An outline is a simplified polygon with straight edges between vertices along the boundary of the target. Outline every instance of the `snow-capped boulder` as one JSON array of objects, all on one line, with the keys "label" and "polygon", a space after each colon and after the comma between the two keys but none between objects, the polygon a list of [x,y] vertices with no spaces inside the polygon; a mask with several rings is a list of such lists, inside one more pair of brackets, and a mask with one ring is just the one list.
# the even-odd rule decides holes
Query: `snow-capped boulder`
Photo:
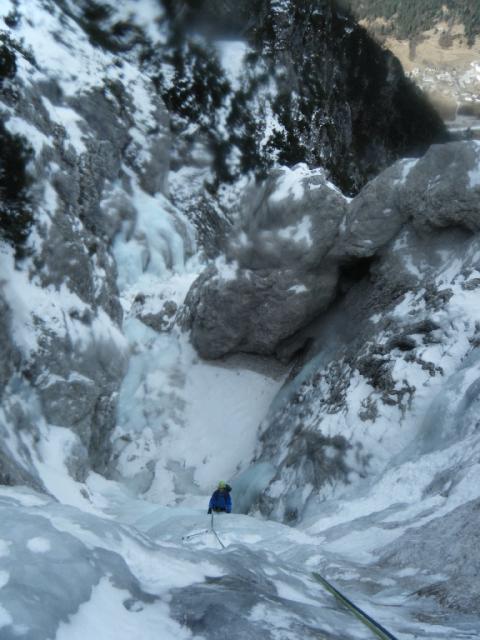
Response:
[{"label": "snow-capped boulder", "polygon": [[[248,191],[241,208],[242,214],[226,248],[226,269],[211,267],[195,284],[186,304],[189,309],[193,343],[203,357],[214,358],[236,351],[266,354],[275,353],[283,340],[289,338],[326,310],[335,298],[344,265],[353,272],[362,259],[380,256],[382,250],[410,229],[414,235],[437,234],[446,228],[474,231],[480,227],[480,177],[479,144],[475,142],[456,142],[434,146],[419,160],[401,160],[383,172],[350,201],[326,180],[322,171],[308,170],[304,164],[292,168],[275,170],[264,183]],[[384,287],[403,293],[416,282],[415,271],[390,267],[386,270]],[[345,278],[343,293],[353,282]]]},{"label": "snow-capped boulder", "polygon": [[432,146],[422,158],[400,160],[367,184],[349,204],[346,219],[333,254],[339,256],[370,257],[396,237],[403,226],[411,224],[417,232],[429,234],[444,228],[463,228],[476,232],[480,227],[480,143],[471,140]]},{"label": "snow-capped boulder", "polygon": [[322,171],[309,171],[305,165],[299,165],[291,170],[287,168],[276,170],[265,182],[248,193],[242,206],[243,214],[227,249],[228,262],[221,260],[206,270],[193,286],[186,303],[190,318],[192,340],[201,355],[207,358],[214,358],[238,351],[272,355],[282,341],[303,327],[328,306],[334,298],[338,279],[338,267],[335,261],[324,258],[333,246],[345,212],[346,200],[333,185],[327,182]]},{"label": "snow-capped boulder", "polygon": [[266,180],[247,193],[241,207],[240,221],[227,248],[227,256],[232,260],[237,260],[241,268],[251,269],[283,269],[288,268],[300,271],[315,270],[332,247],[345,213],[347,200],[335,186],[327,180],[323,170],[309,170],[305,164],[299,164],[290,169],[286,167],[274,170]]}]

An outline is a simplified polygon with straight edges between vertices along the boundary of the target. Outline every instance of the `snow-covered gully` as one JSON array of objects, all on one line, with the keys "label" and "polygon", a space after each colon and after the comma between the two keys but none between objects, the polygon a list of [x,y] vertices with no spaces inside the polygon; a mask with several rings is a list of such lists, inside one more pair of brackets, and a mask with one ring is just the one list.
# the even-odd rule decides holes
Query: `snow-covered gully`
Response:
[{"label": "snow-covered gully", "polygon": [[[405,78],[397,62],[330,0],[257,2],[141,0],[2,0],[0,7],[0,613],[0,640],[366,640],[375,636],[403,640],[472,640],[480,638],[480,427],[480,142],[446,142],[443,124]],[[207,515],[208,498],[221,479],[232,485],[232,514]]]}]

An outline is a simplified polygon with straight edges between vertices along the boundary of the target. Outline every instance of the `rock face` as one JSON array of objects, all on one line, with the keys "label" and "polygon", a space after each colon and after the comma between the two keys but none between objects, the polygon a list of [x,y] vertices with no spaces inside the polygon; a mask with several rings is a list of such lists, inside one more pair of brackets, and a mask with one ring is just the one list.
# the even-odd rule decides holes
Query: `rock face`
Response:
[{"label": "rock face", "polygon": [[433,146],[421,160],[401,160],[381,174],[349,202],[317,171],[308,171],[302,164],[293,170],[274,171],[270,178],[246,196],[243,205],[243,215],[226,248],[227,263],[218,262],[207,270],[194,285],[186,303],[190,311],[193,343],[203,357],[214,358],[235,351],[271,354],[280,348],[282,341],[293,336],[329,306],[335,298],[339,287],[343,290],[352,284],[345,281],[342,270],[347,264],[351,273],[360,268],[361,260],[371,260],[399,235],[402,229],[412,229],[421,236],[447,228],[477,230],[480,218],[478,169],[480,146],[476,141]]},{"label": "rock face", "polygon": [[[21,395],[18,376],[16,374],[21,362],[21,353],[11,341],[11,315],[10,310],[5,301],[0,296],[0,351],[2,362],[0,378],[0,429],[3,445],[0,449],[0,484],[25,484],[32,483],[32,478],[35,474],[28,448],[21,443],[21,430],[30,427],[38,437],[38,431],[25,420],[25,415],[18,400]],[[18,394],[17,402],[11,400],[11,396],[16,390]],[[13,434],[7,428],[7,423],[14,425]],[[38,488],[42,485],[37,481],[33,480],[33,484]],[[10,446],[6,445],[10,439]]]},{"label": "rock face", "polygon": [[[415,412],[422,416],[428,402],[435,406],[445,391],[440,392],[436,400],[436,390],[456,385],[455,402],[461,403],[462,394],[477,398],[475,385],[469,392],[455,379],[447,379],[453,365],[448,361],[449,341],[461,345],[453,357],[457,363],[476,353],[476,321],[467,309],[459,327],[456,320],[458,305],[465,295],[476,297],[479,242],[477,232],[480,217],[478,172],[480,144],[472,142],[432,147],[425,157],[414,163],[400,162],[371,182],[350,204],[333,253],[339,259],[373,259],[368,277],[356,282],[319,323],[306,378],[301,376],[292,385],[288,401],[265,422],[258,462],[274,461],[276,475],[260,502],[263,513],[291,520],[301,516],[299,496],[323,491],[330,482],[350,483],[353,476],[362,477],[381,468],[385,433],[377,443],[373,426],[380,421],[409,422]],[[443,413],[457,424],[474,420],[463,415],[472,400],[466,400],[456,419],[452,418],[451,407],[434,412],[438,422],[428,427],[432,441],[442,441],[440,417]],[[401,436],[397,432],[396,451],[408,444],[408,425]],[[465,366],[473,376],[477,366],[466,361]],[[450,335],[451,322],[462,337]],[[433,390],[420,392],[422,386]],[[458,430],[457,438],[465,436]]]},{"label": "rock face", "polygon": [[[132,186],[152,197],[166,191],[170,144],[169,117],[164,105],[148,79],[142,76],[122,83],[123,73],[132,71],[127,62],[115,66],[108,53],[95,51],[77,24],[85,7],[65,4],[65,38],[59,59],[70,59],[72,69],[84,80],[72,85],[70,72],[44,55],[43,49],[28,53],[19,42],[30,27],[24,6],[18,8],[10,37],[3,36],[2,57],[11,63],[1,69],[0,100],[2,119],[0,134],[8,152],[2,157],[3,176],[9,180],[9,189],[2,205],[0,225],[1,251],[0,301],[2,334],[0,394],[4,394],[3,432],[0,471],[3,482],[43,485],[36,469],[38,461],[44,459],[40,444],[50,431],[53,440],[70,431],[67,462],[73,477],[82,481],[89,468],[105,470],[110,454],[109,436],[115,424],[117,394],[128,362],[127,343],[121,332],[122,310],[118,297],[117,270],[112,249],[113,238],[128,223],[134,233],[138,210],[132,200]],[[59,8],[51,2],[51,23],[44,24],[46,40],[50,37]],[[6,441],[16,437],[21,454],[15,458]],[[17,436],[20,429],[25,435],[23,440]]]},{"label": "rock face", "polygon": [[[417,594],[423,598],[434,597],[446,607],[455,611],[469,614],[480,609],[480,595],[477,577],[479,571],[477,550],[479,542],[480,504],[479,500],[473,500],[455,509],[446,516],[434,519],[429,523],[417,528],[407,530],[404,535],[386,548],[380,560],[381,564],[389,568],[410,563],[424,567],[424,571],[437,576],[437,580],[417,590]],[[435,545],[428,544],[430,540],[435,540]],[[451,543],[461,539],[461,544]],[[446,574],[449,576],[447,580],[442,577]]]},{"label": "rock face", "polygon": [[[395,427],[412,408],[416,393],[415,374],[401,374],[400,362],[407,361],[415,372],[416,366],[422,369],[421,382],[435,380],[441,373],[436,364],[422,355],[430,343],[440,339],[434,312],[416,310],[411,317],[411,325],[394,313],[406,296],[416,295],[421,299],[422,288],[432,277],[439,263],[434,258],[429,264],[430,273],[425,282],[408,269],[410,258],[420,252],[430,255],[429,243],[418,243],[405,235],[407,247],[379,260],[371,271],[369,281],[355,284],[318,327],[306,371],[287,387],[285,398],[264,423],[256,462],[270,461],[277,472],[257,505],[263,513],[292,523],[301,519],[308,504],[308,496],[329,495],[329,487],[357,482],[382,468],[390,446],[401,448],[407,444],[410,432],[397,433]],[[432,285],[431,294],[439,310],[448,302],[442,297],[440,285]],[[391,422],[392,433],[375,431],[375,423]],[[451,241],[446,238],[437,251],[446,250]]]}]

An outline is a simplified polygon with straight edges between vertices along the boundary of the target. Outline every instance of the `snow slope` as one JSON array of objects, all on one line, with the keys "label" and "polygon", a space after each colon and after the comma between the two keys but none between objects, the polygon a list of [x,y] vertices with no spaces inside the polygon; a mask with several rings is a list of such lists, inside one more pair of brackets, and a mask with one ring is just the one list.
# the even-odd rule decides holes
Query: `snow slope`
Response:
[{"label": "snow slope", "polygon": [[[226,549],[222,549],[211,532],[182,543],[181,536],[209,526],[209,520],[204,511],[181,508],[158,508],[128,496],[119,486],[96,478],[97,497],[108,497],[110,517],[98,510],[95,515],[60,504],[27,490],[2,489],[0,500],[2,515],[0,528],[1,554],[0,626],[4,640],[12,638],[72,640],[85,633],[101,639],[138,637],[144,639],[165,638],[244,637],[291,638],[368,639],[372,634],[338,604],[311,576],[311,570],[324,570],[326,559],[333,556],[315,538],[285,526],[244,516],[216,516],[215,528]],[[402,639],[424,637],[447,638],[457,637],[448,625],[433,627],[407,620],[402,594],[392,592],[391,581],[384,579],[382,592],[368,598],[355,593],[353,585],[361,585],[361,569],[349,573],[350,595]],[[477,637],[465,630],[461,638]]]}]

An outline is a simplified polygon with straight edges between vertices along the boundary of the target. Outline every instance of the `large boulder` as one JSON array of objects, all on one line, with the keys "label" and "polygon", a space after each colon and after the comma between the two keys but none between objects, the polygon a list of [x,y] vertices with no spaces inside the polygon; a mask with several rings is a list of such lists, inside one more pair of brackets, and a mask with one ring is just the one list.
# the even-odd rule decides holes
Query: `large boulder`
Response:
[{"label": "large boulder", "polygon": [[[194,345],[203,357],[214,358],[240,351],[279,355],[283,341],[293,336],[328,308],[339,293],[343,293],[362,276],[365,260],[368,265],[405,232],[413,234],[411,241],[438,235],[444,229],[475,231],[480,227],[480,144],[476,142],[454,142],[433,146],[423,158],[400,160],[364,187],[354,199],[348,200],[326,179],[322,170],[310,170],[304,165],[274,170],[266,180],[248,191],[244,199],[239,220],[226,246],[226,259],[219,260],[198,279],[186,301]],[[390,269],[384,287],[402,292],[409,288],[412,274],[400,267]]]},{"label": "large boulder", "polygon": [[346,219],[333,254],[340,257],[370,257],[396,237],[403,226],[409,223],[419,234],[426,234],[448,227],[457,227],[476,232],[480,227],[480,143],[475,141],[464,141],[432,146],[422,158],[401,160],[394,164],[365,186],[349,205]]},{"label": "large boulder", "polygon": [[298,271],[306,271],[317,268],[323,258],[331,250],[346,210],[347,200],[335,186],[327,180],[323,170],[309,170],[305,164],[300,164],[290,169],[286,167],[273,170],[267,179],[254,187],[247,193],[242,206],[242,214],[227,248],[227,257],[238,261],[240,267],[254,269],[276,269],[289,268]]},{"label": "large boulder", "polygon": [[203,357],[216,358],[237,351],[265,354],[273,354],[281,342],[306,325],[319,313],[327,308],[335,296],[338,274],[337,263],[325,257],[333,246],[345,213],[346,200],[335,187],[326,180],[322,171],[309,171],[305,165],[298,165],[292,170],[286,168],[275,170],[267,180],[247,194],[242,209],[243,215],[227,248],[227,261],[219,260],[205,271],[194,284],[186,300],[186,306],[189,311],[193,343]]},{"label": "large boulder", "polygon": [[416,160],[402,160],[387,169],[366,185],[356,197],[349,204],[345,221],[340,232],[332,254],[339,258],[349,258],[354,259],[369,258],[375,255],[380,247],[385,245],[398,234],[404,222],[404,216],[398,204],[401,197],[401,187],[409,170],[415,164]]},{"label": "large boulder", "polygon": [[207,270],[193,286],[185,302],[193,317],[191,335],[193,343],[202,356],[209,359],[218,358],[233,352],[244,352],[268,355],[274,354],[280,343],[315,317],[318,312],[328,307],[335,295],[338,274],[334,267],[313,273],[302,272],[291,269],[265,269],[257,270],[239,269],[234,277],[230,278],[217,265]]}]

